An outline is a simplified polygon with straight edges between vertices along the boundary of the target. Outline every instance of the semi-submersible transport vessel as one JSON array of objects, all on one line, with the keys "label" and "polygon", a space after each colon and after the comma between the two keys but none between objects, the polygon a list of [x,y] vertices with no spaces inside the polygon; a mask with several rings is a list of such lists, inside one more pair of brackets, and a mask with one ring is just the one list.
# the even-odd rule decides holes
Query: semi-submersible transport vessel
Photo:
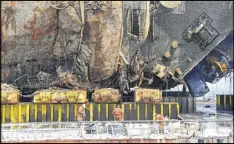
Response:
[{"label": "semi-submersible transport vessel", "polygon": [[[65,122],[69,123],[76,121],[76,115],[77,109],[81,104],[85,104],[86,121],[110,121],[115,120],[112,111],[118,103],[124,112],[123,120],[154,120],[154,113],[160,113],[172,119],[176,119],[180,113],[195,113],[196,97],[203,96],[210,91],[206,83],[216,83],[222,78],[230,74],[233,69],[233,3],[229,1],[1,1],[1,116],[2,124],[23,123],[32,124],[32,122]],[[167,90],[181,84],[185,87],[182,92],[168,92]],[[10,125],[11,130],[18,126]],[[229,97],[231,107],[233,98]],[[185,92],[187,87],[190,92]]]}]

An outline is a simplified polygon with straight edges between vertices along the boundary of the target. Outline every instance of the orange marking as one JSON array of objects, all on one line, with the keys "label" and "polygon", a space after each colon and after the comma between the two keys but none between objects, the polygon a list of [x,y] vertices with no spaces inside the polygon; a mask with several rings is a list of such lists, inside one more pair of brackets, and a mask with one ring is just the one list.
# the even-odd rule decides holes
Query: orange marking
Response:
[{"label": "orange marking", "polygon": [[41,33],[41,31],[39,27],[38,29],[34,30],[34,34],[32,40],[37,40],[39,36]]},{"label": "orange marking", "polygon": [[16,6],[16,2],[14,1],[9,1],[8,4],[9,7],[15,7]]},{"label": "orange marking", "polygon": [[24,29],[31,30],[33,31],[33,35],[32,40],[36,40],[38,39],[40,35],[44,35],[49,33],[53,31],[54,30],[53,27],[55,24],[55,20],[54,22],[55,16],[52,16],[50,19],[49,25],[47,29],[42,29],[35,26],[37,20],[37,16],[35,12],[34,15],[33,20],[28,22],[29,24],[29,26],[25,25],[24,24]]}]

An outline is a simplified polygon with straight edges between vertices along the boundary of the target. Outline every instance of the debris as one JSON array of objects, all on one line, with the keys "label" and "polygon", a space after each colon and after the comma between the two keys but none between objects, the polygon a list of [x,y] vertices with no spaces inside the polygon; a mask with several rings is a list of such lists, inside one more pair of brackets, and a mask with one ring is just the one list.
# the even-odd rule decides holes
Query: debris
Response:
[{"label": "debris", "polygon": [[51,77],[53,75],[40,71],[37,75],[37,77],[41,80],[46,80],[46,79]]},{"label": "debris", "polygon": [[1,83],[1,103],[4,104],[11,104],[18,103],[19,101],[19,99],[20,91],[12,85],[3,83]]},{"label": "debris", "polygon": [[76,76],[77,75],[75,75],[70,72],[66,71],[67,72],[62,72],[61,67],[61,65],[57,70],[57,74],[59,78],[59,80],[54,82],[50,84],[51,87],[55,86],[56,87],[65,87],[71,89],[78,89],[82,86],[78,83],[78,80]]},{"label": "debris", "polygon": [[4,83],[1,83],[1,91],[19,91],[17,88],[12,85]]},{"label": "debris", "polygon": [[49,87],[49,90],[65,90],[65,89],[57,87]]},{"label": "debris", "polygon": [[127,78],[127,70],[123,68],[124,69],[121,69],[119,73],[120,73],[119,79],[119,83],[120,91],[126,94],[127,94],[129,90],[129,86]]}]

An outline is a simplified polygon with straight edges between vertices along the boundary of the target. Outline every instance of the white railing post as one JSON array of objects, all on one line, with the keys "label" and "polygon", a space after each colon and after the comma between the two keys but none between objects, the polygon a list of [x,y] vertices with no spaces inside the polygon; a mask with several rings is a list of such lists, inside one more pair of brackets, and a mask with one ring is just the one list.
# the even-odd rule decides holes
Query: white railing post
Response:
[{"label": "white railing post", "polygon": [[171,119],[170,121],[170,130],[172,136],[173,134],[173,129]]},{"label": "white railing post", "polygon": [[[36,134],[34,130],[33,133],[34,140],[36,140]],[[33,129],[36,129],[36,123],[33,123]]]},{"label": "white railing post", "polygon": [[179,133],[181,133],[181,120],[179,123]]},{"label": "white railing post", "polygon": [[16,132],[16,136],[19,142],[20,139],[19,138],[18,128],[16,124],[16,129],[14,131]]}]

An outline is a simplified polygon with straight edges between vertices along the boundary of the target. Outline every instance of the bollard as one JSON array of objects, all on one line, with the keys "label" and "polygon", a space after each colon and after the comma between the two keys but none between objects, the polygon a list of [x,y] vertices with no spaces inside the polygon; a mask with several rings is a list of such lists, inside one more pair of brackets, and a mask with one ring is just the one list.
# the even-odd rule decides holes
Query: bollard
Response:
[{"label": "bollard", "polygon": [[179,42],[177,40],[173,40],[171,44],[170,51],[171,55],[174,55],[174,53],[176,50],[178,46]]},{"label": "bollard", "polygon": [[171,59],[173,56],[178,46],[179,42],[177,40],[173,40],[170,46],[169,50],[164,53],[164,57],[165,57],[170,60],[171,60]]}]

